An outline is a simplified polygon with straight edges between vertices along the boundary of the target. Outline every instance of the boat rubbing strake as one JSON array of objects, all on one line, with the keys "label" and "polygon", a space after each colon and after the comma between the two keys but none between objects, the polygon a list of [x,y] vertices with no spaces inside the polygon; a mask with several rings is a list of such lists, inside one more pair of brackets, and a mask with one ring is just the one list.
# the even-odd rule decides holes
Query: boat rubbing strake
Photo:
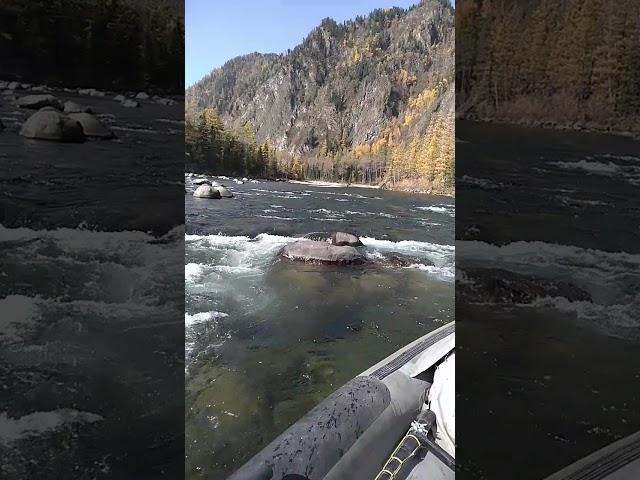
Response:
[{"label": "boat rubbing strake", "polygon": [[454,479],[455,454],[454,407],[452,400],[455,386],[453,376],[455,337],[455,324],[451,322],[413,342],[354,378],[332,394],[274,440],[231,476],[228,480],[381,480]]}]

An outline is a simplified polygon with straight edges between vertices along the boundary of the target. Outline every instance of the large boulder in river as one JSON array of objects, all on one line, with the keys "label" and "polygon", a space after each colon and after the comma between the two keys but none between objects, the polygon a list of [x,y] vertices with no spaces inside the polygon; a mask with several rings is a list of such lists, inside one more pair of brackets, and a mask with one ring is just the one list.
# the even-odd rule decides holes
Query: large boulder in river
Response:
[{"label": "large boulder in river", "polygon": [[217,199],[221,198],[220,192],[216,189],[208,185],[200,185],[193,194],[194,197],[201,198]]},{"label": "large boulder in river", "polygon": [[300,240],[286,245],[282,251],[282,256],[289,259],[299,261],[316,263],[335,264],[361,264],[366,262],[364,255],[359,252],[356,248],[348,246],[337,246],[325,242],[310,240]]},{"label": "large boulder in river", "polygon": [[350,246],[354,247],[358,246],[362,246],[363,244],[357,236],[353,234],[342,232],[334,232],[331,238],[331,244],[338,246]]},{"label": "large boulder in river", "polygon": [[75,102],[71,101],[67,101],[65,102],[64,103],[64,112],[67,113],[89,113],[91,112],[91,108],[87,106],[81,105]]},{"label": "large boulder in river", "polygon": [[233,197],[233,195],[228,189],[223,186],[216,186],[215,189],[220,193],[221,197],[225,197],[229,198]]},{"label": "large boulder in river", "polygon": [[43,94],[39,95],[27,95],[19,98],[16,103],[20,108],[39,109],[45,107],[52,107],[56,109],[62,109],[62,105],[60,101],[54,96],[50,94]]},{"label": "large boulder in river", "polygon": [[34,114],[25,121],[21,128],[20,135],[29,138],[67,142],[82,142],[85,137],[82,127],[78,122],[59,112],[51,107],[45,107]]},{"label": "large boulder in river", "polygon": [[114,135],[112,131],[107,128],[97,119],[93,116],[87,113],[75,113],[69,114],[69,118],[78,122],[82,127],[85,136],[103,138],[112,138]]}]

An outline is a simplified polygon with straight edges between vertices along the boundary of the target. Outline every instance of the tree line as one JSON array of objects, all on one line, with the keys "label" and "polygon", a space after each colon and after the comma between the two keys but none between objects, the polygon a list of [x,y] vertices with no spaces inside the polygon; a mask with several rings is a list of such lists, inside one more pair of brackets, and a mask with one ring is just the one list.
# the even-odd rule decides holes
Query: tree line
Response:
[{"label": "tree line", "polygon": [[294,156],[278,150],[269,141],[261,142],[256,140],[254,127],[247,123],[240,131],[226,127],[217,110],[210,108],[199,110],[193,108],[193,102],[188,100],[185,118],[186,170],[219,175],[316,180],[379,185],[414,184],[443,192],[451,192],[454,182],[454,139],[453,116],[444,114],[433,115],[428,134],[414,137],[411,141],[394,143],[392,134],[373,143],[354,148],[343,145],[331,148],[324,142],[313,154]]},{"label": "tree line", "polygon": [[30,83],[38,82],[63,86],[87,86],[106,89],[151,89],[181,94],[184,90],[184,18],[182,2],[166,0],[32,0],[5,0],[0,3],[0,49],[3,53],[3,77]]},{"label": "tree line", "polygon": [[265,178],[277,178],[284,177],[294,179],[304,179],[301,162],[290,157],[278,154],[273,146],[267,141],[261,143],[256,140],[254,129],[250,124],[246,124],[241,131],[230,129],[225,126],[218,112],[212,108],[197,110],[192,108],[188,101],[185,119],[185,140],[186,154],[185,167],[187,171],[194,171],[221,175],[246,176]]},{"label": "tree line", "polygon": [[586,127],[640,130],[640,40],[640,3],[635,0],[621,0],[614,2],[606,0],[530,0],[523,2],[512,0],[461,0],[457,2],[456,23],[456,84],[459,113],[464,116],[503,120],[552,122]]}]

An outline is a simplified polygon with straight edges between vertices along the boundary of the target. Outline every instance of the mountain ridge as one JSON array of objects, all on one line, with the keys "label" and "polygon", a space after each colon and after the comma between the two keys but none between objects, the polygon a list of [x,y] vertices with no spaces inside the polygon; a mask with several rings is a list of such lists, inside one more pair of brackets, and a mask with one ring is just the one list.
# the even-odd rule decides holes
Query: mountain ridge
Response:
[{"label": "mountain ridge", "polygon": [[[197,113],[207,109],[213,109],[230,131],[252,131],[258,144],[266,143],[287,161],[301,159],[305,177],[321,179],[337,179],[378,183],[392,179],[393,185],[409,178],[452,185],[453,147],[441,148],[449,158],[436,161],[447,165],[423,165],[428,151],[434,156],[434,144],[428,133],[437,130],[447,131],[453,144],[454,85],[453,56],[454,30],[453,9],[446,0],[424,0],[408,9],[396,7],[375,10],[365,17],[361,16],[339,23],[327,17],[294,48],[282,53],[252,53],[231,59],[186,89],[187,109]],[[439,137],[436,150],[449,141]],[[382,163],[384,168],[370,168],[371,163]],[[435,173],[434,168],[447,172]],[[413,155],[413,159],[400,158]]]}]

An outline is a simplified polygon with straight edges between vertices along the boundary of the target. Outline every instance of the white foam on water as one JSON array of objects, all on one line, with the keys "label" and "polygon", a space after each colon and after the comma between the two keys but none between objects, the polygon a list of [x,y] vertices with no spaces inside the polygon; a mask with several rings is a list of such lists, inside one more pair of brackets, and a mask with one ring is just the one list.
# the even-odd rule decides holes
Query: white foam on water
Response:
[{"label": "white foam on water", "polygon": [[201,275],[204,270],[204,265],[199,264],[195,263],[189,263],[185,265],[185,282],[190,283],[194,281],[197,277]]},{"label": "white foam on water", "polygon": [[550,307],[568,313],[575,314],[578,319],[594,323],[608,329],[613,328],[636,328],[640,326],[640,320],[637,314],[640,304],[640,299],[636,297],[635,301],[628,304],[620,304],[604,305],[587,301],[570,301],[566,298],[562,297],[544,297],[538,299],[530,305],[534,307]]},{"label": "white foam on water", "polygon": [[285,217],[273,215],[256,215],[256,216],[261,218],[272,219],[288,221],[293,221],[302,220],[301,218],[295,217]]},{"label": "white foam on water", "polygon": [[431,265],[427,265],[416,263],[403,268],[422,270],[432,275],[446,281],[453,281],[455,278],[454,268],[451,266],[439,267]]},{"label": "white foam on water", "polygon": [[395,215],[384,212],[367,212],[347,210],[343,213],[348,215],[365,216],[376,216],[393,219],[399,218]]},{"label": "white foam on water", "polygon": [[596,200],[581,199],[577,199],[566,196],[558,195],[556,197],[563,205],[570,206],[584,206],[588,207],[597,206],[605,206],[609,205],[608,203]]},{"label": "white foam on water", "polygon": [[44,434],[57,431],[69,424],[86,423],[93,423],[104,420],[102,416],[93,413],[80,411],[73,409],[60,409],[56,410],[43,412],[36,412],[17,418],[12,418],[8,416],[6,412],[0,413],[0,442],[6,445],[29,437],[40,436]]},{"label": "white foam on water", "polygon": [[408,240],[395,242],[387,240],[381,240],[370,237],[361,237],[361,241],[371,251],[367,253],[370,257],[375,259],[375,255],[380,255],[384,256],[387,253],[395,253],[407,255],[417,259],[424,259],[426,263],[416,262],[405,268],[415,269],[426,272],[429,275],[444,281],[452,282],[454,280],[455,264],[455,246]]},{"label": "white foam on water", "polygon": [[502,185],[487,179],[474,177],[467,175],[465,175],[460,178],[460,183],[464,183],[470,185],[472,185],[487,189],[496,189],[501,187]]},{"label": "white foam on water", "polygon": [[478,268],[498,268],[537,278],[567,282],[587,292],[594,301],[570,301],[564,297],[542,298],[532,304],[524,305],[529,307],[544,306],[575,314],[578,318],[600,326],[605,330],[620,327],[640,327],[640,317],[636,314],[640,307],[640,296],[637,291],[640,286],[640,254],[631,254],[624,252],[610,252],[573,246],[535,241],[530,242],[522,241],[499,246],[477,241],[464,241],[458,251],[458,264]]},{"label": "white foam on water", "polygon": [[623,160],[628,162],[633,158],[635,162],[635,157],[613,156],[602,156],[609,162],[599,161],[591,157],[581,160],[572,162],[558,161],[550,162],[547,164],[569,171],[576,171],[585,172],[590,175],[595,175],[615,178],[629,183],[633,185],[640,185],[640,166],[617,163],[610,160],[613,159]]},{"label": "white foam on water", "polygon": [[155,121],[170,124],[181,125],[185,125],[185,124],[184,120],[178,120],[162,118],[158,118],[153,120]]},{"label": "white foam on water", "polygon": [[[599,157],[614,160],[622,160],[628,162],[636,162],[640,163],[640,157],[629,155],[607,154],[603,154]],[[592,157],[587,157],[590,158],[594,158]]]},{"label": "white foam on water", "polygon": [[185,313],[185,324],[188,328],[194,325],[205,323],[220,318],[228,317],[228,314],[222,312],[213,311],[209,312],[202,312],[193,314]]},{"label": "white foam on water", "polygon": [[[236,272],[241,273],[249,271],[264,271],[282,247],[286,244],[296,240],[295,238],[262,233],[253,238],[242,236],[207,235],[185,235],[186,247],[196,252],[206,253],[211,267],[228,273]],[[206,265],[200,267],[206,269]],[[197,267],[191,267],[194,271]],[[201,269],[198,274],[202,273]]]},{"label": "white foam on water", "polygon": [[[375,196],[371,197],[372,196],[366,196],[356,193],[331,192],[324,191],[320,192],[310,191],[306,192],[321,194],[325,195],[340,196],[351,198],[370,200],[381,200],[384,198]],[[331,199],[329,196],[324,198]]]},{"label": "white foam on water", "polygon": [[[54,328],[58,321],[75,322],[80,330],[84,324],[110,323],[112,330],[144,328],[169,322],[172,314],[166,303],[161,307],[157,301],[183,280],[176,278],[175,261],[184,252],[180,241],[185,230],[179,226],[160,238],[138,231],[108,232],[66,228],[51,230],[35,230],[27,228],[7,228],[0,225],[0,247],[3,251],[2,273],[16,276],[18,282],[23,282],[22,273],[44,268],[52,281],[35,283],[27,295],[10,295],[0,300],[0,308],[9,314],[0,318],[0,343],[25,342],[36,328]],[[64,283],[54,281],[58,277],[63,278],[73,274],[74,287],[71,291]],[[181,304],[176,293],[173,307],[180,308]]]},{"label": "white foam on water", "polygon": [[617,173],[620,171],[620,167],[616,164],[612,162],[605,163],[601,162],[584,160],[573,162],[569,162],[559,161],[549,162],[549,165],[557,166],[563,169],[574,170],[581,170],[589,173],[596,174],[612,175]]},{"label": "white foam on water", "polygon": [[33,327],[41,317],[40,309],[38,306],[38,299],[20,295],[10,295],[0,300],[0,309],[3,313],[0,316],[0,340],[7,341],[18,341],[23,339],[22,332]]},{"label": "white foam on water", "polygon": [[428,211],[436,213],[446,214],[451,216],[455,216],[455,207],[450,205],[433,205],[431,206],[416,206],[415,208],[422,211]]},{"label": "white foam on water", "polygon": [[117,126],[111,126],[110,128],[114,130],[123,131],[127,131],[139,133],[154,134],[164,133],[160,131],[154,129],[144,128],[127,127]]}]

